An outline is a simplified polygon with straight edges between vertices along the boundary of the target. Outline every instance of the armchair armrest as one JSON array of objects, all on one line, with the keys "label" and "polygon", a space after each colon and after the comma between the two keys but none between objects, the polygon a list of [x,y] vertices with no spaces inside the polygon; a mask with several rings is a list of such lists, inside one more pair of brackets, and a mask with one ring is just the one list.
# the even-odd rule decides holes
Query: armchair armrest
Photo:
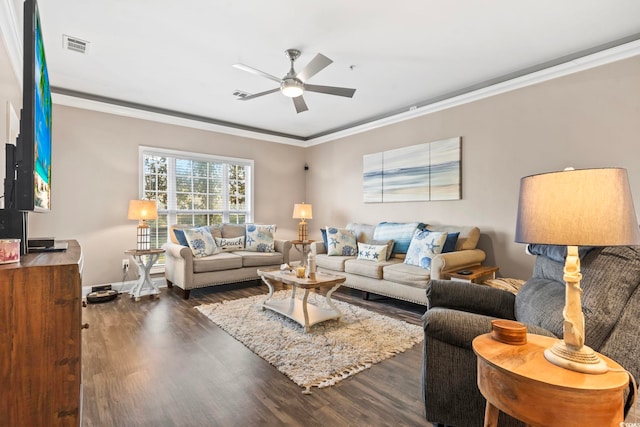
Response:
[{"label": "armchair armrest", "polygon": [[496,319],[493,317],[439,307],[427,309],[422,318],[425,337],[432,338],[462,348],[471,349],[473,339],[478,336],[487,333],[491,332],[491,320]]},{"label": "armchair armrest", "polygon": [[326,254],[327,250],[325,246],[323,241],[315,241],[317,242],[312,242],[310,246],[311,250],[311,252],[315,255],[313,256],[320,254]]},{"label": "armchair armrest", "polygon": [[510,292],[499,289],[464,282],[441,280],[431,280],[427,286],[427,298],[428,310],[436,307],[445,308],[479,314],[504,319],[515,320],[514,306],[515,304],[515,295]]},{"label": "armchair armrest", "polygon": [[275,251],[283,254],[283,263],[284,263],[288,264],[290,259],[290,251],[292,247],[292,245],[291,241],[287,240],[274,240],[274,249]]},{"label": "armchair armrest", "polygon": [[447,271],[456,271],[475,265],[481,264],[486,259],[486,254],[480,249],[474,249],[470,250],[463,250],[438,254],[432,259],[431,266],[431,278],[435,280],[443,279],[443,273]]}]

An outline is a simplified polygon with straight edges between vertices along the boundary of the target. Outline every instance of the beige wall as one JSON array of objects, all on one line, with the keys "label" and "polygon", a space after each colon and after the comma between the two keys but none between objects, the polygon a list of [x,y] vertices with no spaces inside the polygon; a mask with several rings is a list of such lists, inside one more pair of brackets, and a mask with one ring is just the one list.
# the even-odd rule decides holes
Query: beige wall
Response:
[{"label": "beige wall", "polygon": [[[0,188],[2,188],[5,174],[5,150],[4,145],[9,142],[16,144],[15,140],[10,141],[8,137],[8,103],[11,103],[17,115],[19,115],[22,102],[21,88],[9,62],[4,43],[0,40]],[[0,208],[4,207],[4,200],[0,198]],[[4,190],[0,189],[0,194],[3,194]]]},{"label": "beige wall", "polygon": [[83,282],[86,286],[104,283],[117,283],[122,280],[121,265],[125,250],[135,247],[136,222],[127,220],[128,200],[138,198],[138,149],[140,145],[175,149],[226,156],[255,159],[255,222],[278,224],[277,238],[293,239],[297,233],[297,221],[291,218],[294,201],[304,199],[304,148],[256,140],[84,110],[54,104],[53,148],[52,155],[52,211],[44,214],[29,213],[29,236],[54,236],[60,239],[77,239],[83,247],[85,262]]},{"label": "beige wall", "polygon": [[[500,266],[503,277],[527,278],[531,274],[532,258],[524,254],[524,245],[513,243],[520,178],[527,175],[563,169],[568,166],[579,168],[615,166],[628,169],[636,207],[640,206],[640,56],[529,87],[328,143],[309,148],[306,155],[310,168],[307,181],[307,201],[314,205],[314,217],[311,223],[311,238],[319,238],[319,228],[325,225],[343,225],[350,221],[374,223],[381,221],[412,221],[479,226],[483,234],[479,246],[488,253],[487,263]],[[437,140],[456,136],[462,136],[462,201],[367,204],[362,203],[362,155]]]},{"label": "beige wall", "polygon": [[[640,168],[636,161],[640,156],[640,57],[623,61],[309,148],[302,148],[78,109],[54,104],[53,151],[53,211],[47,214],[30,214],[30,235],[78,239],[86,257],[84,285],[119,282],[123,252],[135,246],[135,222],[126,220],[127,202],[138,195],[138,146],[143,145],[255,159],[256,222],[277,222],[279,238],[295,238],[297,221],[291,218],[292,204],[304,200],[314,205],[314,217],[310,222],[311,238],[319,238],[319,228],[326,225],[343,225],[351,221],[366,222],[418,220],[428,222],[480,226],[482,233],[480,245],[488,254],[488,263],[500,266],[503,276],[526,278],[531,274],[532,259],[524,254],[524,246],[513,242],[519,180],[524,175],[562,169],[570,165],[578,168],[615,166],[628,168],[636,205],[640,208]],[[362,155],[446,138],[462,136],[462,163],[463,197],[460,201],[374,204],[362,204]],[[6,100],[16,100],[20,94],[15,79],[4,73],[0,81],[0,112],[4,111]],[[302,170],[305,162],[309,164],[309,172]],[[6,135],[2,123],[0,135]]]}]

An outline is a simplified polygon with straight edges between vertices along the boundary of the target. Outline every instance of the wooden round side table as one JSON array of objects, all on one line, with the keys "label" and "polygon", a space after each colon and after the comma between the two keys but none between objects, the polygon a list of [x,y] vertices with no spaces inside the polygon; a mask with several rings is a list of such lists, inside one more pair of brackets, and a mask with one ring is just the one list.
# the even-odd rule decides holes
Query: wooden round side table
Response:
[{"label": "wooden round side table", "polygon": [[554,343],[557,339],[533,334],[527,334],[527,343],[523,345],[510,345],[499,342],[491,338],[490,333],[474,338],[473,348],[478,358],[478,387],[487,401],[485,416],[485,427],[497,426],[498,411],[502,411],[530,425],[543,426],[582,427],[586,426],[617,427],[623,422],[624,392],[629,382],[628,375],[619,364],[604,356],[600,355],[611,369],[623,371],[600,374],[587,374],[571,371],[552,364],[544,358],[543,351]]}]

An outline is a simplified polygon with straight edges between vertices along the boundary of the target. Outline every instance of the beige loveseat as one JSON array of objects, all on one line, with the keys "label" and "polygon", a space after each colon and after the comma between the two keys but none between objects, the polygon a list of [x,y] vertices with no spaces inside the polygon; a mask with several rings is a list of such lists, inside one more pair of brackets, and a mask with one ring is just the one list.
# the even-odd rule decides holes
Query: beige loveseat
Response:
[{"label": "beige loveseat", "polygon": [[[329,256],[324,241],[312,242],[311,250],[315,257],[318,270],[340,274],[348,278],[342,285],[367,292],[395,298],[427,306],[426,289],[429,279],[444,279],[444,273],[461,270],[482,263],[486,257],[484,251],[476,248],[480,234],[479,227],[464,227],[429,224],[425,227],[431,231],[453,233],[459,233],[454,251],[438,254],[432,258],[430,269],[403,263],[405,255],[401,248],[395,249],[389,260],[374,261],[358,259],[357,254],[344,256],[338,255]],[[373,242],[380,243],[380,233],[376,233],[376,228],[386,223],[375,225],[351,223],[344,228],[352,231],[359,243]],[[393,239],[393,234],[386,234],[385,237]]]},{"label": "beige loveseat", "polygon": [[[183,290],[184,299],[188,299],[191,289],[260,279],[257,269],[272,266],[276,267],[288,262],[292,242],[283,240],[274,240],[274,252],[254,252],[241,249],[198,258],[194,256],[192,250],[187,246],[180,245],[175,235],[174,229],[180,229],[191,228],[191,226],[175,225],[170,228],[171,242],[165,243],[162,247],[166,252],[165,276],[168,288],[172,288],[174,284]],[[212,235],[227,239],[231,239],[246,235],[245,224],[220,224],[211,227]]]}]

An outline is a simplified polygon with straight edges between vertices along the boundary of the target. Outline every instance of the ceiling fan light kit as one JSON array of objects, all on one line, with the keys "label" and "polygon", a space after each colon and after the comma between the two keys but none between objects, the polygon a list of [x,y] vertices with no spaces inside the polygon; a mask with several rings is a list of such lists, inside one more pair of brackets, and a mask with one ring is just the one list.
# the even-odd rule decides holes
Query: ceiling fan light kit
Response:
[{"label": "ceiling fan light kit", "polygon": [[304,91],[304,84],[299,80],[295,78],[290,78],[282,80],[281,89],[282,94],[288,97],[293,98],[297,97],[302,95]]},{"label": "ceiling fan light kit", "polygon": [[297,113],[309,110],[302,96],[304,92],[314,92],[352,98],[356,89],[329,86],[311,85],[305,83],[307,80],[332,63],[333,61],[322,54],[318,54],[307,64],[303,70],[298,73],[295,72],[294,65],[295,60],[302,54],[298,49],[289,49],[284,52],[290,61],[290,70],[282,79],[243,64],[234,64],[233,67],[279,82],[281,87],[239,98],[239,100],[245,101],[279,91],[284,95],[292,99]]}]

